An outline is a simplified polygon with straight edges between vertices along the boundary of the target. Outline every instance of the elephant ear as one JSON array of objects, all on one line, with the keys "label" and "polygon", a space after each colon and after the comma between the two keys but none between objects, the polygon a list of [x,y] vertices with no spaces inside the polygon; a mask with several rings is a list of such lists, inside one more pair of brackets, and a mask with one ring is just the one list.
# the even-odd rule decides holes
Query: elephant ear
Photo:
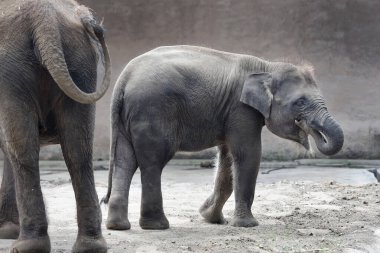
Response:
[{"label": "elephant ear", "polygon": [[260,112],[267,119],[269,118],[273,96],[270,90],[270,87],[272,83],[272,77],[270,73],[257,73],[253,74],[250,74],[244,83],[240,99],[241,102],[250,106],[254,108]]}]

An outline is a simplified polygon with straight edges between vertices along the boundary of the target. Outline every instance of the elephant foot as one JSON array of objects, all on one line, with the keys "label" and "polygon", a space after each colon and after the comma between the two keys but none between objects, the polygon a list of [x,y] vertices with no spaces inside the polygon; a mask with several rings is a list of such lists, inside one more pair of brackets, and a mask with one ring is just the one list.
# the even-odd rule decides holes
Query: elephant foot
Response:
[{"label": "elephant foot", "polygon": [[50,253],[51,249],[50,240],[48,236],[44,236],[44,237],[29,239],[21,240],[17,240],[12,246],[10,253]]},{"label": "elephant foot", "polygon": [[78,236],[78,237],[73,247],[72,252],[73,253],[105,253],[108,251],[107,244],[104,238],[101,236],[98,238],[91,237],[87,236]]},{"label": "elephant foot", "polygon": [[234,217],[231,222],[231,225],[237,227],[254,227],[259,225],[258,221],[252,216],[248,216],[246,217]]},{"label": "elephant foot", "polygon": [[4,222],[4,223],[0,225],[0,239],[17,239],[19,235],[20,229],[19,225],[9,221],[8,222]]},{"label": "elephant foot", "polygon": [[153,230],[161,230],[168,229],[169,227],[169,223],[165,215],[163,214],[157,217],[140,217],[140,221],[139,222],[140,226],[142,229]]},{"label": "elephant foot", "polygon": [[207,222],[217,224],[225,224],[227,223],[222,213],[221,209],[216,208],[215,205],[213,198],[214,197],[209,197],[204,203],[199,210],[199,211],[201,215]]},{"label": "elephant foot", "polygon": [[128,219],[128,207],[129,206],[120,204],[121,203],[128,202],[128,200],[123,199],[119,197],[112,197],[110,200],[109,205],[108,216],[106,224],[107,229],[114,230],[129,230],[131,227],[130,223]]},{"label": "elephant foot", "polygon": [[107,220],[106,224],[106,228],[110,230],[129,230],[131,227],[130,223],[128,219],[124,219],[124,220],[112,218],[109,217]]}]

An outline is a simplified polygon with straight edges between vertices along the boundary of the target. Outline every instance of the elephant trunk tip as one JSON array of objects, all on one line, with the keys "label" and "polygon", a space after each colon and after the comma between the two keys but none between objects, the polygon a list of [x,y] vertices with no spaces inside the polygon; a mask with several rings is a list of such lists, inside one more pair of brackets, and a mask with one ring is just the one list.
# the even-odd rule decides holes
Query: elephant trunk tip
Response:
[{"label": "elephant trunk tip", "polygon": [[339,152],[342,148],[344,143],[344,136],[342,128],[340,127],[334,119],[330,118],[325,122],[325,123],[322,128],[323,129],[313,129],[313,133],[312,135],[314,138],[316,142],[318,150],[325,155],[330,156],[334,155]]}]

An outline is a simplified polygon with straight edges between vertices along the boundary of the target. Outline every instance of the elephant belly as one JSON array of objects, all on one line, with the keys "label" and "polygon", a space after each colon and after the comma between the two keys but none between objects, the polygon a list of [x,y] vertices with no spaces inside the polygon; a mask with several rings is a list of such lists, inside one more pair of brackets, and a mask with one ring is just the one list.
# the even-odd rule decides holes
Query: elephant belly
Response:
[{"label": "elephant belly", "polygon": [[195,152],[199,151],[213,147],[217,146],[221,144],[222,144],[222,142],[218,143],[219,142],[209,143],[200,143],[193,142],[191,143],[182,143],[178,151]]},{"label": "elephant belly", "polygon": [[203,129],[186,129],[180,138],[179,151],[198,151],[216,146],[220,145],[224,142],[224,138],[221,133],[214,128],[212,129],[207,129],[207,125],[201,128]]}]

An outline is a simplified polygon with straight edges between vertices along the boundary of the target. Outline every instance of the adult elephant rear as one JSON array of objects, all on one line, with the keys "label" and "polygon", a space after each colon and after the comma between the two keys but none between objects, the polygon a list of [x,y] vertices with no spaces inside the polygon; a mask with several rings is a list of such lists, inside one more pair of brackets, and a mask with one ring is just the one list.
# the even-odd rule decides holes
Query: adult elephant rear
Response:
[{"label": "adult elephant rear", "polygon": [[[64,36],[66,26],[59,25],[57,15],[63,15],[55,12],[54,6],[47,6],[45,12],[38,14],[37,17],[33,18],[35,23],[34,40],[36,48],[40,52],[41,61],[62,91],[68,96],[79,103],[88,104],[94,103],[102,97],[108,89],[110,82],[110,59],[107,47],[104,39],[102,27],[96,23],[88,9],[82,6],[75,7],[75,11],[77,15],[81,20],[81,24],[87,33],[89,41],[94,49],[100,51],[98,55],[105,65],[106,72],[101,86],[95,92],[89,93],[83,92],[71,78],[65,59],[64,51],[62,45],[62,32]],[[83,46],[90,46],[88,45],[83,45],[75,50],[83,50]],[[99,42],[102,47],[97,47]],[[85,83],[80,85],[87,86]]]},{"label": "adult elephant rear", "polygon": [[38,162],[40,145],[61,144],[63,154],[71,176],[77,204],[78,236],[73,252],[107,252],[107,246],[101,232],[101,214],[95,189],[92,167],[92,151],[95,109],[94,103],[103,96],[110,84],[110,60],[103,34],[103,29],[86,7],[80,6],[73,0],[58,1],[54,0],[4,0],[0,4],[0,147],[5,155],[4,171],[0,192],[0,238],[19,238],[12,247],[13,252],[50,252],[50,240],[47,233],[47,222],[40,184]]}]

